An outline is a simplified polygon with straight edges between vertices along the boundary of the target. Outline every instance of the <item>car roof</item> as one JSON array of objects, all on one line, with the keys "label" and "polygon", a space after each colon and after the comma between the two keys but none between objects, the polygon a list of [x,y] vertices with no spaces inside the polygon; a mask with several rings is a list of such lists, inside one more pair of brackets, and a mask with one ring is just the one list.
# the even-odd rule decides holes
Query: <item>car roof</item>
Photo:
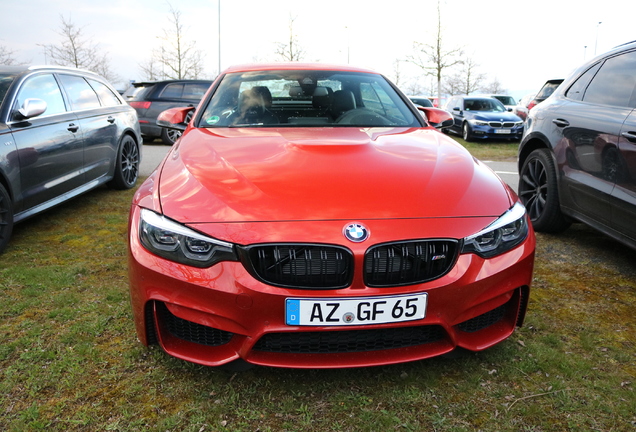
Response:
[{"label": "car roof", "polygon": [[269,63],[247,64],[231,66],[222,73],[251,72],[266,71],[289,70],[304,70],[311,71],[315,70],[328,71],[357,72],[379,74],[372,70],[361,68],[341,65],[318,63],[281,62],[283,63]]},{"label": "car roof", "polygon": [[137,81],[129,83],[133,86],[147,86],[166,83],[212,83],[214,80],[194,79],[181,79],[179,80],[167,80],[145,81]]},{"label": "car roof", "polygon": [[88,74],[96,76],[100,76],[92,71],[87,70],[64,66],[50,65],[18,65],[8,66],[2,65],[0,68],[0,72],[16,74],[24,73],[33,71],[44,70],[59,71],[78,72],[84,74]]}]

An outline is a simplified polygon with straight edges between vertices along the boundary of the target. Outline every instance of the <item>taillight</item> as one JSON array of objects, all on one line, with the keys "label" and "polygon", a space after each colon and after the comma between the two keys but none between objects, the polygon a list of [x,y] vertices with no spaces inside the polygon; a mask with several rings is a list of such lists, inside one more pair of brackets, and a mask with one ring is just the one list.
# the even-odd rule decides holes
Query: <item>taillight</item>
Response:
[{"label": "taillight", "polygon": [[134,108],[141,109],[146,109],[150,108],[151,104],[151,102],[149,101],[141,101],[137,102],[133,101],[134,102],[129,102],[129,105]]},{"label": "taillight", "polygon": [[530,102],[527,107],[528,111],[530,111],[535,105],[536,107],[536,104],[534,100]]}]

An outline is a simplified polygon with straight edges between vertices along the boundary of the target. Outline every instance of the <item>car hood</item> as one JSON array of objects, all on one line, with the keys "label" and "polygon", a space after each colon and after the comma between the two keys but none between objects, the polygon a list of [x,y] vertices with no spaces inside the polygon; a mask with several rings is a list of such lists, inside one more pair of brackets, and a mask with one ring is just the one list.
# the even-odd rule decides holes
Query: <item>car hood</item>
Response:
[{"label": "car hood", "polygon": [[432,129],[384,128],[348,128],[286,128],[188,129],[165,159],[161,170],[158,190],[162,212],[167,216],[185,223],[266,221],[353,220],[388,218],[410,218],[499,216],[511,206],[512,200],[509,190],[489,168],[476,160],[455,141]]},{"label": "car hood", "polygon": [[511,112],[496,112],[478,111],[476,112],[464,111],[465,116],[475,120],[492,121],[514,122],[521,121],[519,117]]}]

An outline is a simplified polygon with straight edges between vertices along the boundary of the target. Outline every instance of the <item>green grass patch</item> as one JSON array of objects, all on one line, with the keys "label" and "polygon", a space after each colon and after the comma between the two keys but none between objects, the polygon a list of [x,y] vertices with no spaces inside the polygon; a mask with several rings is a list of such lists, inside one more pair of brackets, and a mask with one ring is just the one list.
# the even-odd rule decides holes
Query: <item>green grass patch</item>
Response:
[{"label": "green grass patch", "polygon": [[147,349],[137,342],[128,301],[126,246],[127,210],[133,192],[119,192],[101,188],[67,204],[17,225],[11,242],[0,262],[0,430],[7,431],[252,431],[543,431],[636,430],[636,324],[632,316],[636,306],[636,268],[631,251],[584,227],[574,226],[561,236],[539,235],[534,285],[525,326],[503,343],[482,353],[467,353],[454,358],[439,358],[393,366],[345,370],[290,370],[256,367],[241,374],[195,365],[169,357],[156,347]]},{"label": "green grass patch", "polygon": [[448,136],[455,140],[467,149],[475,157],[483,161],[509,161],[513,162],[517,160],[517,154],[520,142],[519,141],[497,140],[482,140],[471,142],[467,142],[457,135],[452,134],[448,134]]}]

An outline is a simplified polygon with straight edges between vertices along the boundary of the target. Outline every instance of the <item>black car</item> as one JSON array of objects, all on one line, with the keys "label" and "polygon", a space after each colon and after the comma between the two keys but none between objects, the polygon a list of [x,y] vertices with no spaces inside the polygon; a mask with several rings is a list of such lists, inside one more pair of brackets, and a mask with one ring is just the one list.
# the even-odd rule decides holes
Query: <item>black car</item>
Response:
[{"label": "black car", "polygon": [[136,183],[139,174],[141,136],[136,113],[104,79],[94,73],[68,68],[56,67],[0,66],[0,177],[0,254],[5,248],[11,235],[13,224],[105,183],[117,189],[132,188]]},{"label": "black car", "polygon": [[187,106],[196,106],[210,86],[213,81],[205,80],[163,80],[165,81],[135,82],[124,92],[124,98],[137,112],[144,142],[151,142],[159,137],[166,144],[171,145],[181,136],[181,130],[160,128],[156,123],[158,115],[169,108]]},{"label": "black car", "polygon": [[546,81],[539,91],[534,97],[527,105],[527,109],[530,110],[537,105],[542,102],[550,96],[559,86],[564,80],[562,79],[551,79]]},{"label": "black car", "polygon": [[424,107],[432,107],[434,106],[432,101],[427,97],[423,96],[408,96],[409,99],[416,105]]},{"label": "black car", "polygon": [[519,151],[519,195],[527,208],[536,231],[558,232],[566,229],[572,221],[581,221],[636,249],[636,149],[636,41],[621,46],[583,65],[560,85],[550,97],[530,111],[526,130]]}]

